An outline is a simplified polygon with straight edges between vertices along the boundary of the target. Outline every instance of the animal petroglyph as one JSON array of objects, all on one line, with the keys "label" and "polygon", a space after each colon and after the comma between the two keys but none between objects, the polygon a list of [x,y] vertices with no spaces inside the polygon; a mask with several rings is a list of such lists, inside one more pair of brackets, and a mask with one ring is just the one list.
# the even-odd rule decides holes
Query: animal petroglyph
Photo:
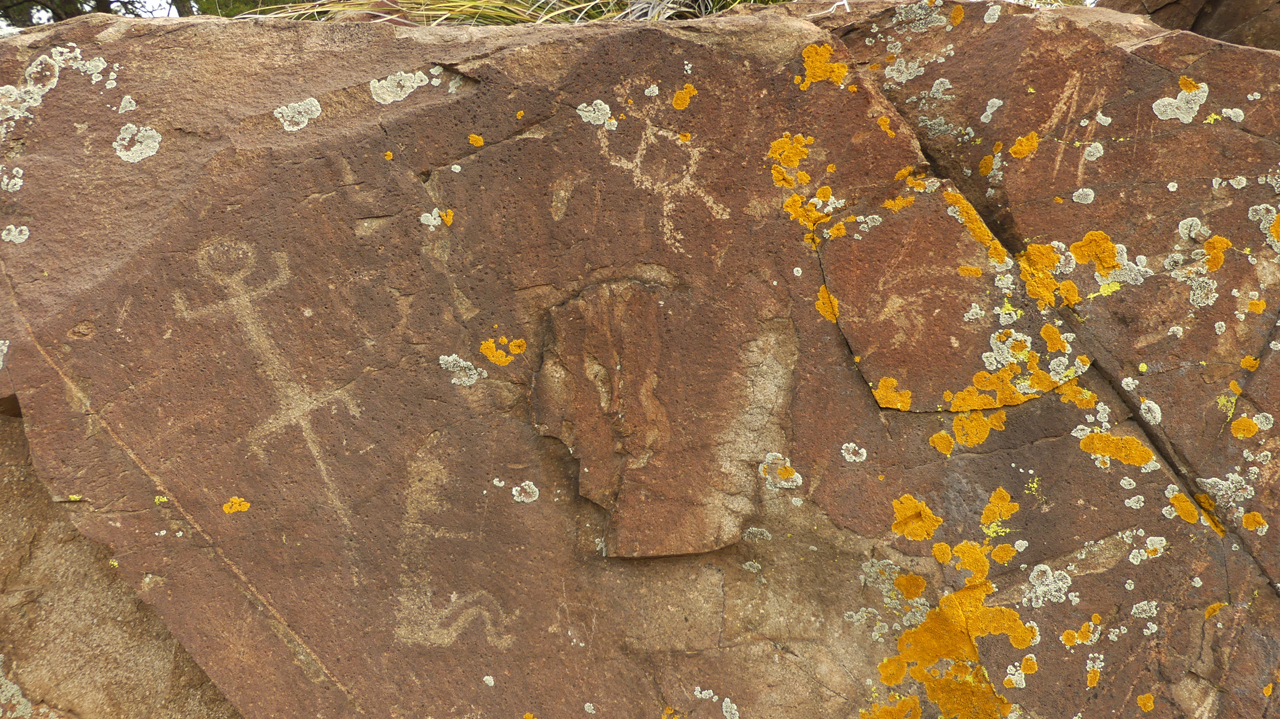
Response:
[{"label": "animal petroglyph", "polygon": [[333,481],[319,441],[312,426],[310,416],[313,411],[341,402],[352,416],[359,417],[359,409],[349,392],[350,384],[324,392],[313,392],[297,379],[268,331],[254,302],[286,285],[290,279],[287,254],[272,253],[277,275],[258,288],[250,288],[244,280],[256,269],[257,251],[249,244],[236,240],[221,240],[201,246],[197,258],[200,273],[224,289],[227,298],[196,310],[189,308],[183,291],[174,291],[174,304],[177,315],[186,321],[209,316],[230,316],[238,324],[257,360],[257,369],[269,383],[279,404],[277,411],[252,429],[245,438],[249,449],[260,458],[265,459],[263,445],[266,440],[292,426],[298,427],[325,485],[331,504],[349,531],[351,527],[346,508]]},{"label": "animal petroglyph", "polygon": [[503,611],[498,603],[488,592],[481,590],[462,595],[452,592],[443,607],[437,607],[433,599],[434,590],[430,586],[429,577],[420,574],[416,585],[406,580],[400,593],[395,636],[400,643],[421,644],[440,647],[450,646],[456,642],[460,634],[474,624],[482,624],[486,640],[492,646],[502,649],[509,648],[514,642],[514,636],[502,633],[512,619]]},{"label": "animal petroglyph", "polygon": [[[706,148],[692,144],[689,137],[655,126],[649,116],[662,104],[657,103],[631,116],[645,122],[645,128],[634,153],[628,158],[617,154],[610,149],[609,136],[611,130],[604,124],[596,131],[602,153],[612,165],[630,171],[635,186],[662,197],[662,217],[661,226],[665,242],[675,251],[685,253],[679,241],[685,238],[674,226],[671,216],[678,198],[691,197],[700,199],[716,219],[727,219],[730,214],[729,209],[719,203],[693,179]],[[646,166],[646,155],[663,142],[668,142],[687,155],[687,161],[674,179],[661,179]]]}]

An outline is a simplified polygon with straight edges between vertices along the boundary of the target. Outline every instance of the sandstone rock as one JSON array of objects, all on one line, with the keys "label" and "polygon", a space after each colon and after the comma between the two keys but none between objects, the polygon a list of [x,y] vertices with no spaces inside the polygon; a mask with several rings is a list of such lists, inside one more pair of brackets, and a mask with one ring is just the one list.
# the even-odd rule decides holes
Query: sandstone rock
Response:
[{"label": "sandstone rock", "polygon": [[1190,30],[1203,35],[1228,42],[1274,50],[1280,48],[1280,6],[1270,0],[1217,1],[1193,0],[1099,0],[1097,6],[1129,13],[1144,14],[1161,27],[1180,30]]},{"label": "sandstone rock", "polygon": [[1102,10],[1037,11],[1002,3],[860,2],[751,8],[700,22],[488,29],[88,18],[4,40],[4,237],[6,372],[21,410],[36,472],[54,496],[82,495],[76,526],[113,550],[121,572],[244,716],[688,716],[1050,717],[1063,714],[1261,716],[1276,682],[1278,548],[1266,525],[1275,504],[1272,403],[1277,158],[1269,95],[1277,58]]}]

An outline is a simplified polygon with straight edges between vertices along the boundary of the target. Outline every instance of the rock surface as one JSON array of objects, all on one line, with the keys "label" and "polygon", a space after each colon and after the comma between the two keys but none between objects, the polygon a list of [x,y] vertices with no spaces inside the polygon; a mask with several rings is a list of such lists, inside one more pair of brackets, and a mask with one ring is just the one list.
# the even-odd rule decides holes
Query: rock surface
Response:
[{"label": "rock surface", "polygon": [[1156,24],[1169,29],[1189,30],[1205,36],[1233,43],[1275,50],[1280,48],[1280,4],[1273,0],[1218,0],[1207,2],[1203,0],[1098,0],[1097,6],[1129,13],[1145,14]]},{"label": "rock surface", "polygon": [[76,526],[112,549],[119,570],[244,716],[603,716],[848,717],[1264,716],[1280,670],[1280,546],[1267,530],[1277,501],[1274,436],[1280,171],[1274,112],[1280,55],[1162,29],[1138,17],[1097,10],[1036,11],[1003,3],[858,2],[754,8],[695,23],[465,29],[90,17],[0,42],[3,167],[4,373],[21,407],[35,471],[55,498],[76,497]]}]

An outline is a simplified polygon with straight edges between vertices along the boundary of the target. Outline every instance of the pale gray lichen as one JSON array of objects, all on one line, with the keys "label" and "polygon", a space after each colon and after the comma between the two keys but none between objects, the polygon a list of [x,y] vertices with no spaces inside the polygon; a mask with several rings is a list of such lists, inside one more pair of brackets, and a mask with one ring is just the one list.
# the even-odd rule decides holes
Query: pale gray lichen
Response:
[{"label": "pale gray lichen", "polygon": [[907,62],[905,58],[898,57],[894,63],[886,65],[884,72],[885,76],[890,79],[899,83],[904,83],[921,75],[926,71],[919,60],[914,60]]},{"label": "pale gray lichen", "polygon": [[1184,124],[1189,124],[1198,112],[1202,104],[1206,101],[1209,91],[1209,84],[1201,83],[1196,91],[1189,93],[1182,89],[1176,98],[1160,98],[1153,103],[1152,110],[1157,117],[1162,120],[1178,119]]},{"label": "pale gray lichen", "polygon": [[1261,204],[1249,208],[1248,213],[1249,220],[1258,222],[1268,246],[1276,252],[1280,252],[1280,243],[1272,235],[1270,231],[1272,225],[1276,222],[1277,212],[1277,208],[1267,204]]},{"label": "pale gray lichen", "polygon": [[1001,5],[997,4],[990,5],[983,17],[985,24],[993,24],[997,22],[1001,13]]},{"label": "pale gray lichen", "polygon": [[1094,161],[1100,158],[1104,153],[1104,148],[1102,144],[1098,142],[1093,142],[1086,146],[1084,153],[1085,160]]},{"label": "pale gray lichen", "polygon": [[1244,113],[1242,110],[1235,108],[1225,108],[1221,111],[1223,116],[1237,123],[1244,121]]},{"label": "pale gray lichen", "polygon": [[1130,377],[1126,377],[1121,380],[1122,387],[1127,391],[1132,391],[1139,386],[1139,380]]},{"label": "pale gray lichen", "polygon": [[29,237],[29,230],[27,226],[21,226],[9,225],[0,231],[0,237],[3,241],[18,244],[25,242]]},{"label": "pale gray lichen", "polygon": [[1095,278],[1100,285],[1109,282],[1122,282],[1134,285],[1140,285],[1148,277],[1155,273],[1147,267],[1147,258],[1141,255],[1137,256],[1134,262],[1128,261],[1126,245],[1116,243],[1116,261],[1119,267],[1110,271],[1107,277],[1103,278],[1100,273],[1095,272]]},{"label": "pale gray lichen", "polygon": [[1032,570],[1029,576],[1030,589],[1025,592],[1022,601],[1023,606],[1029,605],[1035,608],[1040,608],[1050,601],[1057,603],[1061,603],[1067,600],[1067,589],[1072,585],[1072,579],[1065,571],[1052,569],[1049,565],[1038,564]]},{"label": "pale gray lichen", "polygon": [[1089,204],[1093,202],[1095,198],[1095,193],[1092,189],[1086,188],[1081,188],[1074,192],[1072,196],[1073,201],[1082,204]]},{"label": "pale gray lichen", "polygon": [[159,132],[150,127],[138,127],[131,123],[127,123],[121,128],[113,146],[116,153],[121,159],[134,164],[157,153],[162,138]]},{"label": "pale gray lichen", "polygon": [[993,118],[993,113],[1005,103],[1001,100],[993,98],[988,101],[985,112],[980,117],[980,121],[984,123],[989,123]]},{"label": "pale gray lichen", "polygon": [[656,97],[659,93],[659,88],[657,84],[652,84],[644,90],[645,96],[650,97]]},{"label": "pale gray lichen", "polygon": [[1151,424],[1156,425],[1160,424],[1162,419],[1162,412],[1158,404],[1153,401],[1148,399],[1143,401],[1140,406],[1140,413],[1143,418]]},{"label": "pale gray lichen", "polygon": [[403,72],[396,72],[381,80],[371,80],[369,84],[372,98],[380,104],[386,105],[403,100],[418,88],[430,84],[432,79],[425,73],[418,71],[412,74]]},{"label": "pale gray lichen", "polygon": [[539,490],[532,481],[526,481],[512,489],[512,493],[514,501],[522,503],[531,503],[537,500],[540,494]]},{"label": "pale gray lichen", "polygon": [[725,697],[720,708],[725,719],[740,719],[740,715],[737,707],[732,703],[728,697]]},{"label": "pale gray lichen", "polygon": [[973,321],[984,317],[986,313],[977,303],[971,303],[971,308],[963,316],[964,321]]},{"label": "pale gray lichen", "polygon": [[137,109],[137,102],[129,95],[125,95],[120,102],[117,111],[118,115]]},{"label": "pale gray lichen", "polygon": [[867,449],[861,448],[856,444],[851,442],[843,444],[841,451],[844,458],[849,462],[864,462],[867,458]]},{"label": "pale gray lichen", "polygon": [[280,107],[273,111],[273,115],[281,122],[285,131],[296,132],[306,127],[310,120],[317,118],[321,113],[321,107],[318,101],[313,97]]},{"label": "pale gray lichen", "polygon": [[1108,126],[1112,123],[1112,118],[1103,114],[1099,109],[1095,115],[1095,120],[1104,126]]},{"label": "pale gray lichen", "polygon": [[583,121],[593,125],[604,125],[609,119],[611,115],[611,111],[610,106],[598,99],[589,105],[585,103],[580,104],[576,109]]},{"label": "pale gray lichen", "polygon": [[1136,617],[1143,618],[1154,618],[1158,612],[1158,602],[1154,600],[1148,600],[1135,604],[1131,609],[1131,614]]},{"label": "pale gray lichen", "polygon": [[743,539],[755,542],[772,540],[772,534],[766,529],[758,527],[750,527],[745,530],[742,535]]},{"label": "pale gray lichen", "polygon": [[438,360],[441,367],[455,375],[451,380],[452,384],[463,386],[473,386],[479,379],[488,378],[488,372],[482,368],[478,368],[473,364],[460,358],[457,354],[447,356],[441,355]]}]

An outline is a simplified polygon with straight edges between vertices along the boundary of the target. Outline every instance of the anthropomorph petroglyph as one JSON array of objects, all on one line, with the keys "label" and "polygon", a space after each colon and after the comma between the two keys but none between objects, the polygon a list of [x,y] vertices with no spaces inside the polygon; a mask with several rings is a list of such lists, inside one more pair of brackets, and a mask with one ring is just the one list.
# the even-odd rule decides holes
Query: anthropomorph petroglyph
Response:
[{"label": "anthropomorph petroglyph", "polygon": [[312,427],[310,416],[314,410],[340,401],[353,416],[359,417],[359,408],[349,393],[350,384],[324,392],[312,392],[298,380],[283,358],[283,354],[270,335],[254,302],[286,285],[290,279],[287,254],[272,253],[276,268],[276,276],[257,288],[250,288],[244,280],[256,269],[257,250],[243,241],[225,239],[208,243],[199,249],[197,260],[201,274],[219,285],[226,294],[226,299],[201,308],[189,309],[183,291],[174,292],[174,306],[179,317],[188,321],[208,316],[230,316],[237,322],[257,360],[257,368],[271,386],[279,405],[276,412],[253,428],[245,438],[250,451],[264,460],[263,443],[290,426],[298,427],[325,485],[332,506],[349,531],[351,526],[347,511],[329,471],[320,443]]},{"label": "anthropomorph petroglyph", "polygon": [[[647,190],[662,197],[662,217],[661,226],[664,240],[675,251],[685,253],[679,241],[685,238],[674,226],[671,216],[678,197],[695,197],[701,199],[715,218],[724,219],[729,218],[730,210],[718,202],[694,180],[705,147],[692,145],[689,135],[682,135],[654,125],[649,117],[663,104],[654,100],[648,107],[631,114],[632,118],[644,121],[645,128],[633,155],[629,158],[617,154],[610,149],[610,123],[601,124],[597,132],[602,154],[615,166],[630,171],[636,187]],[[668,180],[660,179],[646,168],[646,154],[663,142],[669,142],[688,155],[688,160],[676,178]],[[621,94],[626,95],[630,84],[621,89]],[[599,103],[607,112],[609,106]],[[584,121],[591,122],[585,115]]]}]

